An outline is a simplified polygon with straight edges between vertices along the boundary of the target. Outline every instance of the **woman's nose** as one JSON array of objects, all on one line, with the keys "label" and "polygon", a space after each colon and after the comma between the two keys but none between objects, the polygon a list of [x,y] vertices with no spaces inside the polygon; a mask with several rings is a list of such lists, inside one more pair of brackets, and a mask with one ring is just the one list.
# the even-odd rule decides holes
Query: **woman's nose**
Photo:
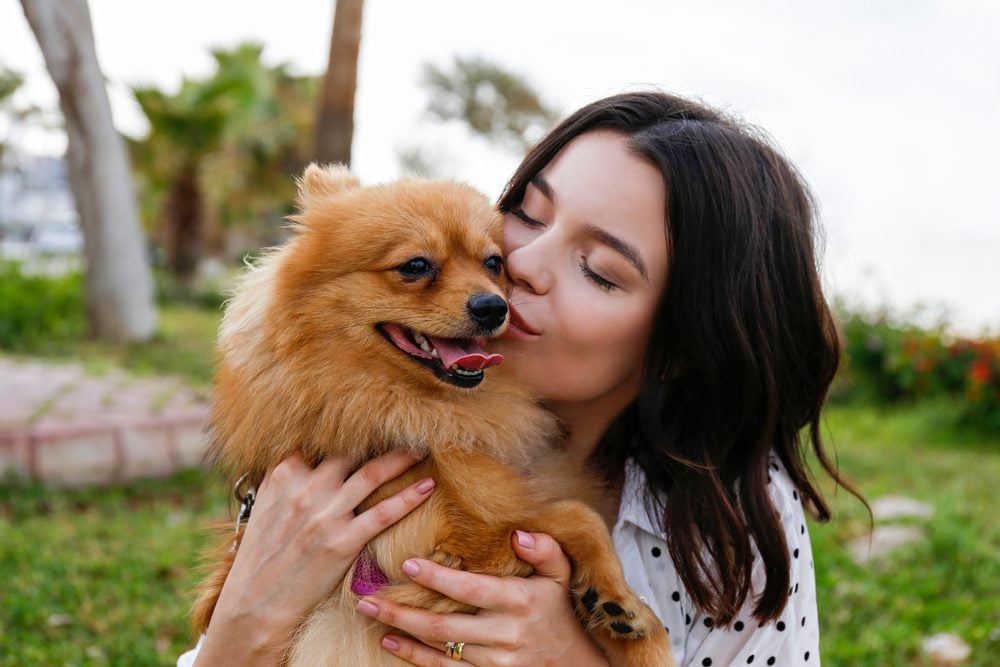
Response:
[{"label": "woman's nose", "polygon": [[553,282],[551,266],[553,262],[552,253],[543,241],[544,236],[538,236],[524,244],[508,250],[505,262],[508,275],[514,284],[524,289],[537,294],[544,294],[551,289]]}]

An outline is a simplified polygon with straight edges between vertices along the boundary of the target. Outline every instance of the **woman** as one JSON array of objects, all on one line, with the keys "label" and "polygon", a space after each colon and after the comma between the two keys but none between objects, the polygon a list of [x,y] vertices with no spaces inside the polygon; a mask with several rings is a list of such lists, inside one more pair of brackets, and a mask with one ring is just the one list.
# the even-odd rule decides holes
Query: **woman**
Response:
[{"label": "woman", "polygon": [[[798,664],[819,661],[814,575],[802,504],[823,520],[830,510],[805,472],[803,431],[826,472],[841,481],[824,454],[819,433],[819,412],[839,361],[836,331],[820,285],[814,251],[815,233],[811,198],[794,169],[756,133],[697,103],[651,91],[615,96],[590,104],[567,119],[531,150],[501,197],[512,308],[511,325],[500,346],[523,380],[568,427],[567,449],[594,462],[606,476],[609,501],[604,511],[631,584],[665,622],[679,665]],[[358,517],[353,508],[378,485],[399,474],[413,462],[391,454],[370,462],[350,477],[342,461],[327,461],[311,471],[297,457],[280,464],[263,482],[246,534],[198,658],[198,664],[273,662],[300,620],[344,577],[359,549],[385,526],[400,519],[432,493],[433,480],[424,480]],[[461,642],[461,658],[474,665],[608,664],[580,627],[565,589],[570,565],[550,536],[518,532],[512,548],[536,568],[529,579],[505,579],[450,570],[417,557],[403,567],[416,582],[481,609],[476,615],[441,615],[397,606],[373,596],[359,601],[358,610],[404,632],[384,637],[384,649],[417,665],[444,664],[447,642]]]}]

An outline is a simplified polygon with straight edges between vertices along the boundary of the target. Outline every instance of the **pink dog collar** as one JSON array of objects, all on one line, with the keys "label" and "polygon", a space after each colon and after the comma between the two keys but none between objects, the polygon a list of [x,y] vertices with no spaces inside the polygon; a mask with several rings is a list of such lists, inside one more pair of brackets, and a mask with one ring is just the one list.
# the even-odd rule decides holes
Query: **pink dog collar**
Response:
[{"label": "pink dog collar", "polygon": [[390,583],[389,579],[368,551],[363,551],[355,562],[351,585],[351,590],[360,597],[373,594]]}]

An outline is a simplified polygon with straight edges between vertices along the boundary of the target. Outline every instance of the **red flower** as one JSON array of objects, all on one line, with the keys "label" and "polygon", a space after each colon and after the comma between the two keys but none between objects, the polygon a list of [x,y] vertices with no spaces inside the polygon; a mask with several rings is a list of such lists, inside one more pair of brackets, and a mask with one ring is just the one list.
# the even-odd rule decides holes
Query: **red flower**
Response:
[{"label": "red flower", "polygon": [[991,367],[990,360],[985,357],[979,357],[971,365],[969,371],[969,376],[972,381],[980,385],[984,385],[989,381],[991,373]]}]

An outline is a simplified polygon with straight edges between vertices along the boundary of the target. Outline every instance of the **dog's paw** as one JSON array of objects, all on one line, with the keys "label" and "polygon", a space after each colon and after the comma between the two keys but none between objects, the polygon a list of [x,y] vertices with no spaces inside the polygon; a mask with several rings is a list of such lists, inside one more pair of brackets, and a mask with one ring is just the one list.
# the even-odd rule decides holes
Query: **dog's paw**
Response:
[{"label": "dog's paw", "polygon": [[426,556],[427,559],[446,567],[454,569],[462,569],[463,564],[463,560],[460,556],[450,552],[438,545],[433,552]]},{"label": "dog's paw", "polygon": [[600,631],[615,639],[638,639],[650,635],[653,630],[660,627],[659,621],[649,608],[644,604],[630,591],[602,591],[598,586],[589,586],[575,597],[578,614],[587,622],[590,631]]}]

